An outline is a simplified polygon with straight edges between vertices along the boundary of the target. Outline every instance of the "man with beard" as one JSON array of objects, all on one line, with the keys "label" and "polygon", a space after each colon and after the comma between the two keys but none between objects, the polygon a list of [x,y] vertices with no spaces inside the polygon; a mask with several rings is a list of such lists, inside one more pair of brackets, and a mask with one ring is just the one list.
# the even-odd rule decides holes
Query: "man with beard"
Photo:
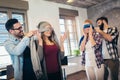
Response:
[{"label": "man with beard", "polygon": [[36,80],[36,78],[35,74],[33,70],[33,66],[31,60],[30,53],[30,49],[29,45],[30,39],[35,33],[37,31],[32,31],[28,32],[25,36],[23,32],[22,26],[18,20],[16,19],[10,19],[6,22],[5,26],[8,32],[9,36],[8,40],[5,41],[4,45],[6,49],[10,55],[10,56],[12,60],[14,71],[14,79],[17,80]]},{"label": "man with beard", "polygon": [[110,27],[108,24],[108,19],[105,17],[101,17],[96,20],[97,24],[99,27],[97,28],[95,28],[97,32],[99,32],[103,37],[104,38],[102,46],[102,52],[105,65],[105,69],[104,80],[108,80],[108,74],[110,75],[112,80],[118,80],[119,68],[119,58],[117,45],[118,41],[119,33],[116,27]]}]

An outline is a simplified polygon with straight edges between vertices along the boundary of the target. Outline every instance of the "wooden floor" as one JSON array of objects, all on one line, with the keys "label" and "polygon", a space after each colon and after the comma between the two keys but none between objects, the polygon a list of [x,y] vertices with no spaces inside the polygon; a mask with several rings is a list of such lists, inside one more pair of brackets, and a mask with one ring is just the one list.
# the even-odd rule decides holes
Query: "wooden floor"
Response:
[{"label": "wooden floor", "polygon": [[[75,73],[67,76],[67,80],[88,80],[86,75],[85,71],[81,71],[76,73]],[[120,80],[120,70],[119,72],[119,80]],[[120,69],[120,68],[119,67],[119,69]]]},{"label": "wooden floor", "polygon": [[67,80],[87,80],[87,79],[85,71],[81,71],[76,73],[75,73],[67,76]]}]

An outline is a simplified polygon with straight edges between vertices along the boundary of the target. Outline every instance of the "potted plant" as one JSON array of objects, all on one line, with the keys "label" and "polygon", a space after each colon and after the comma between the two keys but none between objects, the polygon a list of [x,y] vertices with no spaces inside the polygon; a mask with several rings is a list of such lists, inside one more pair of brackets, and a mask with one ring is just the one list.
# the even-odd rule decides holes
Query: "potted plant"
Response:
[{"label": "potted plant", "polygon": [[80,50],[79,49],[75,49],[74,51],[73,49],[73,53],[75,56],[79,56],[80,54]]}]

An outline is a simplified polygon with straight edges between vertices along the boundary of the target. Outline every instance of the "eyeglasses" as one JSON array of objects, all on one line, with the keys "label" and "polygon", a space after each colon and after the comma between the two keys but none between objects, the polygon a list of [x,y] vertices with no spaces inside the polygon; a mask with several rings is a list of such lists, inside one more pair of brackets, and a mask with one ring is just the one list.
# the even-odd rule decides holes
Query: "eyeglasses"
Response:
[{"label": "eyeglasses", "polygon": [[12,30],[21,30],[22,28],[22,26],[21,26],[17,28],[13,28]]}]

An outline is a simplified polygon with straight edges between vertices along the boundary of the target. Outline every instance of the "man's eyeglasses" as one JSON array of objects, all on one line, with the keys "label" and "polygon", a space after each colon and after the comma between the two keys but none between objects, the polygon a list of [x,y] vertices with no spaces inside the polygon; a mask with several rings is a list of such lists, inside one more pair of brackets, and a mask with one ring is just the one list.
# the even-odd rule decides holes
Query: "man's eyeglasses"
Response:
[{"label": "man's eyeglasses", "polygon": [[17,28],[13,28],[12,30],[21,30],[22,28],[22,26],[21,26]]}]

